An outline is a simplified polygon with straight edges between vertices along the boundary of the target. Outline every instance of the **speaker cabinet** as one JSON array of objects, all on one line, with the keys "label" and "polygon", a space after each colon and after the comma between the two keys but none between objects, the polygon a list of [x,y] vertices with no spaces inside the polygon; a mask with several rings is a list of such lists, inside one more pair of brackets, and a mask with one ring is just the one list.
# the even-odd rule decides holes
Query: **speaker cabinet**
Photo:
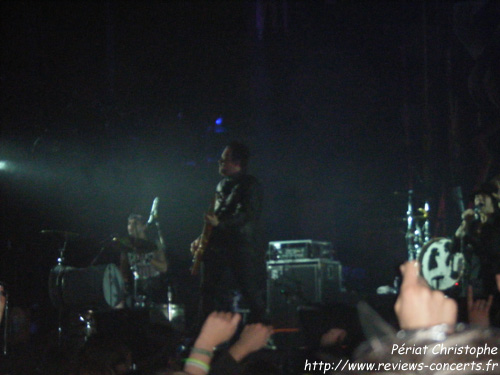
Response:
[{"label": "speaker cabinet", "polygon": [[341,271],[341,262],[318,258],[316,259],[267,261],[267,303],[268,313],[275,327],[298,327],[298,310],[300,306],[333,303],[342,290]]}]

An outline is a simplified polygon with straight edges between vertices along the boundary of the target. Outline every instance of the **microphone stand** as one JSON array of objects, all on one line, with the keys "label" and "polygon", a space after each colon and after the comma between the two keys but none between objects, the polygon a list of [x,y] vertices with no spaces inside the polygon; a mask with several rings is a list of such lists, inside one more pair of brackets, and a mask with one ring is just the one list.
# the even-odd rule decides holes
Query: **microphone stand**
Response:
[{"label": "microphone stand", "polygon": [[94,266],[94,265],[96,262],[100,257],[104,251],[105,249],[104,245],[100,250],[98,254],[96,255],[92,261],[91,260],[90,266]]},{"label": "microphone stand", "polygon": [[[167,312],[169,321],[171,322],[174,316],[174,311],[175,307],[173,304],[173,298],[172,287],[170,284],[170,278],[167,277]],[[160,224],[157,218],[154,222],[157,229],[157,233],[159,246],[159,250],[163,252],[165,252],[165,242],[162,233]]]},{"label": "microphone stand", "polygon": [[[157,233],[159,245],[159,250],[165,253],[165,243],[162,233],[160,224],[157,218],[155,221],[155,225],[157,229]],[[167,298],[168,308],[169,320],[170,318],[171,306],[173,301],[172,290],[172,288],[170,284],[170,278],[167,277]],[[167,266],[168,268],[168,264],[167,262]],[[165,254],[163,255],[166,256]]]},{"label": "microphone stand", "polygon": [[158,240],[159,242],[160,248],[163,252],[165,248],[165,244],[163,236],[161,230],[160,224],[158,220],[156,218],[155,223],[155,225],[157,229]]}]

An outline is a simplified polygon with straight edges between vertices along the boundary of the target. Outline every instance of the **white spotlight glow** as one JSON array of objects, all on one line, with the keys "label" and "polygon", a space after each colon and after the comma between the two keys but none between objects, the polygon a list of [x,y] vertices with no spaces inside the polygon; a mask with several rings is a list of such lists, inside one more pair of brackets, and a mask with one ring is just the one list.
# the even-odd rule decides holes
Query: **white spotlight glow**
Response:
[{"label": "white spotlight glow", "polygon": [[2,160],[0,160],[0,172],[10,172],[14,171],[15,167],[15,165],[13,162]]}]

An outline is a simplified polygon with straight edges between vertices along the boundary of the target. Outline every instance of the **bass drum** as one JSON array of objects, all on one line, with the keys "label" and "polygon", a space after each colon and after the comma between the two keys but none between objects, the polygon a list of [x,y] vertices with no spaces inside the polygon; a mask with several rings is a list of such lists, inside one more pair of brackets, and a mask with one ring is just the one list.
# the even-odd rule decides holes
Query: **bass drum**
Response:
[{"label": "bass drum", "polygon": [[419,260],[421,267],[421,274],[428,283],[431,288],[443,291],[455,287],[462,277],[465,269],[465,260],[463,254],[459,252],[455,253],[451,253],[452,241],[447,238],[435,238],[425,244],[420,253]]},{"label": "bass drum", "polygon": [[58,265],[50,271],[49,282],[49,292],[52,303],[57,308],[74,308],[105,309],[116,308],[124,300],[124,282],[121,273],[115,264],[108,264],[106,265],[98,265],[85,268],[78,268]]}]

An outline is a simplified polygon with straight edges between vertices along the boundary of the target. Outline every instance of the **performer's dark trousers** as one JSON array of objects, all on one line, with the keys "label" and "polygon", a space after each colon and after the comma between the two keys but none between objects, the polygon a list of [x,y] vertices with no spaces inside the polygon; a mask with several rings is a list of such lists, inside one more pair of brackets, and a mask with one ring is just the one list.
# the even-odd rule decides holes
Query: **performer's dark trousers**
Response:
[{"label": "performer's dark trousers", "polygon": [[265,254],[260,254],[249,244],[243,244],[236,247],[220,249],[208,248],[204,255],[203,270],[201,290],[201,308],[202,320],[213,311],[232,311],[232,305],[235,292],[239,292],[243,297],[243,301],[250,310],[250,314],[247,322],[265,322],[266,271]]}]

